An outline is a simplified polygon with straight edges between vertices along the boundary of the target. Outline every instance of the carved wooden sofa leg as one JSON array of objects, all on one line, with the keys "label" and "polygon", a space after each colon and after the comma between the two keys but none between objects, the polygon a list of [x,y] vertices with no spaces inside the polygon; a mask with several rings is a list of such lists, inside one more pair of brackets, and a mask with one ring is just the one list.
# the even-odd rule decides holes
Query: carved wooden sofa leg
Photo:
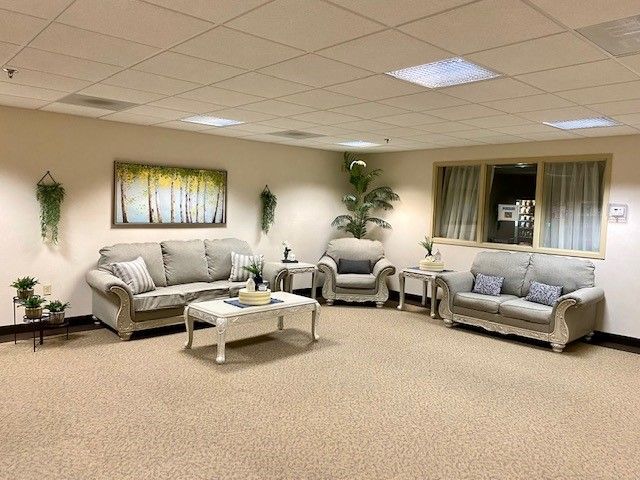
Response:
[{"label": "carved wooden sofa leg", "polygon": [[583,337],[586,342],[590,342],[592,339],[594,335],[594,332],[592,331]]},{"label": "carved wooden sofa leg", "polygon": [[383,308],[385,302],[379,301],[377,302],[376,303],[376,307],[379,308]]},{"label": "carved wooden sofa leg", "polygon": [[334,300],[332,299],[326,299],[326,305],[331,306],[334,304]]},{"label": "carved wooden sofa leg", "polygon": [[551,343],[552,350],[557,353],[562,353],[566,345],[564,344],[555,343]]},{"label": "carved wooden sofa leg", "polygon": [[443,318],[443,321],[445,326],[450,328],[455,326],[456,323],[452,320],[451,319]]},{"label": "carved wooden sofa leg", "polygon": [[124,341],[129,341],[131,338],[133,332],[118,332],[118,334],[121,340]]}]

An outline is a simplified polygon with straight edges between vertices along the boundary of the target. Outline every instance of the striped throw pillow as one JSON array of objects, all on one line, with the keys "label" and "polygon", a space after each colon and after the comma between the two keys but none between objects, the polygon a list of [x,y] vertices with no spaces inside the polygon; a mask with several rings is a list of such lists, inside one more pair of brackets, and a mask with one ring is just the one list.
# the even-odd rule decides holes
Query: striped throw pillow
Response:
[{"label": "striped throw pillow", "polygon": [[262,266],[264,261],[263,255],[247,255],[231,252],[231,263],[232,263],[229,281],[247,281],[251,274],[243,267],[256,263]]},{"label": "striped throw pillow", "polygon": [[133,294],[137,294],[155,290],[156,287],[146,265],[145,261],[142,257],[138,257],[136,260],[125,262],[120,262],[111,264],[112,270],[115,276],[116,276],[126,283],[131,289]]}]

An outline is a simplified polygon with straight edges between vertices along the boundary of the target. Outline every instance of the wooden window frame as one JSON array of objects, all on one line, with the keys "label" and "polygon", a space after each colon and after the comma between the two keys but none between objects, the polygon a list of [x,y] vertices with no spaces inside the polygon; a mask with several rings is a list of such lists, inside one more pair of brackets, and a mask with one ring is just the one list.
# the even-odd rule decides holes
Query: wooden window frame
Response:
[{"label": "wooden window frame", "polygon": [[[434,242],[445,244],[489,249],[513,251],[520,251],[596,259],[605,259],[608,219],[607,208],[609,201],[612,158],[612,154],[604,153],[602,154],[572,155],[565,156],[505,158],[461,161],[434,162],[433,167],[432,211],[431,227]],[[599,251],[593,252],[544,247],[540,245],[542,226],[544,222],[543,194],[544,190],[544,170],[545,164],[552,163],[587,162],[588,161],[601,161],[606,162],[603,177],[604,189],[603,193],[602,204]],[[533,246],[492,243],[484,241],[488,174],[488,168],[495,165],[516,164],[519,163],[533,164],[537,165],[535,203]],[[454,166],[480,166],[478,197],[478,210],[475,240],[461,240],[435,236],[440,213],[438,202],[442,185],[441,176],[442,168]]]}]

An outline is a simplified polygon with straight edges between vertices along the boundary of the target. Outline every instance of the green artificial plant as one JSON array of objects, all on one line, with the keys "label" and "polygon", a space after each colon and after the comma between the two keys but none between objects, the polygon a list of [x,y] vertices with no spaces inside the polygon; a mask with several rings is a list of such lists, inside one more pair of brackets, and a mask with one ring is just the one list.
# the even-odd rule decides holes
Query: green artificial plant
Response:
[{"label": "green artificial plant", "polygon": [[373,181],[383,173],[381,169],[368,170],[365,162],[352,152],[345,152],[342,168],[349,176],[349,182],[353,188],[353,192],[343,196],[342,201],[350,213],[338,216],[332,221],[332,226],[350,233],[356,238],[361,239],[367,235],[367,224],[371,223],[385,229],[390,229],[391,225],[382,219],[370,215],[377,210],[393,210],[391,202],[398,201],[400,197],[388,186],[381,186],[369,189]]},{"label": "green artificial plant", "polygon": [[41,236],[44,241],[48,240],[54,244],[58,244],[58,227],[61,216],[61,205],[65,195],[65,190],[61,184],[55,182],[51,184],[38,183],[37,188],[37,198],[40,204],[40,214]]},{"label": "green artificial plant", "polygon": [[35,308],[39,308],[46,302],[45,298],[37,295],[33,295],[24,300],[23,305],[26,308],[34,309]]},{"label": "green artificial plant", "polygon": [[427,252],[427,256],[432,256],[433,248],[434,244],[433,240],[429,237],[425,236],[424,240],[420,241],[419,242],[420,245],[425,248]]},{"label": "green artificial plant", "polygon": [[263,268],[262,266],[262,262],[260,262],[252,261],[250,265],[242,267],[253,276],[256,283],[261,283],[262,281],[262,272]]},{"label": "green artificial plant", "polygon": [[13,282],[10,286],[18,290],[31,290],[38,283],[38,279],[34,277],[26,276],[24,277],[20,277]]},{"label": "green artificial plant", "polygon": [[268,233],[270,228],[274,222],[275,218],[275,211],[277,204],[277,197],[270,190],[266,185],[260,196],[262,204],[262,211],[261,226],[262,230],[265,234]]},{"label": "green artificial plant", "polygon": [[66,309],[70,307],[70,303],[68,302],[63,302],[59,300],[55,300],[50,302],[49,302],[46,307],[49,311],[49,312],[54,313],[64,312]]}]

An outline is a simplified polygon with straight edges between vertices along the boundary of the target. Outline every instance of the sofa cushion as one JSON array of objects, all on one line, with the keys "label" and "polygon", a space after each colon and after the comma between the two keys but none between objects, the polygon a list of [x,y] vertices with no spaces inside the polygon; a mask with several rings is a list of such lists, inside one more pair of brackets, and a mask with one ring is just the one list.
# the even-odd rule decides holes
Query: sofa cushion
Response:
[{"label": "sofa cushion", "polygon": [[241,283],[236,283],[225,281],[217,281],[215,282],[200,282],[160,287],[153,291],[134,295],[133,300],[135,312],[148,311],[169,308],[183,307],[190,303],[212,300],[229,296],[230,291],[236,291],[244,285]]},{"label": "sofa cushion", "polygon": [[471,272],[475,276],[479,273],[493,276],[504,277],[502,289],[502,293],[522,297],[523,287],[531,254],[522,252],[491,252],[485,251],[477,254],[472,265]]},{"label": "sofa cushion", "polygon": [[551,324],[539,324],[494,313],[490,313],[454,306],[452,310],[453,314],[461,315],[477,319],[486,320],[498,324],[512,326],[545,333],[549,333],[553,330]]},{"label": "sofa cushion", "polygon": [[156,287],[161,287],[167,285],[161,247],[159,243],[122,243],[110,246],[106,246],[100,249],[100,258],[98,261],[98,269],[114,274],[111,264],[119,262],[132,261],[139,257],[143,259]]},{"label": "sofa cushion", "polygon": [[542,254],[532,254],[529,268],[525,277],[525,281],[522,296],[526,296],[529,291],[530,284],[534,281],[550,285],[562,286],[562,293],[566,294],[582,288],[591,287],[595,286],[595,265],[590,261],[581,259]]},{"label": "sofa cushion", "polygon": [[253,254],[251,248],[245,241],[234,238],[226,238],[224,239],[204,240],[208,269],[210,278],[214,281],[219,280],[226,280],[230,277],[231,269],[231,251],[247,255]]},{"label": "sofa cushion", "polygon": [[454,299],[454,306],[481,311],[489,313],[498,313],[501,303],[518,298],[514,295],[502,294],[498,296],[485,295],[471,292],[460,292],[455,294]]},{"label": "sofa cushion", "polygon": [[522,298],[518,298],[504,302],[500,305],[499,312],[501,315],[526,321],[539,324],[550,324],[553,311],[553,307],[528,301]]},{"label": "sofa cushion", "polygon": [[380,259],[384,257],[384,250],[381,242],[372,240],[351,238],[341,238],[332,240],[328,243],[326,254],[339,264],[340,258],[352,260],[369,260],[374,266]]},{"label": "sofa cushion", "polygon": [[498,276],[485,275],[479,272],[476,276],[472,292],[485,295],[499,296],[501,292],[504,279],[502,276],[498,277]]},{"label": "sofa cushion", "polygon": [[356,289],[370,289],[375,288],[376,277],[372,274],[337,274],[336,277],[336,286],[338,287]]},{"label": "sofa cushion", "polygon": [[338,264],[338,274],[367,274],[371,273],[372,267],[370,260],[353,260],[342,258],[340,258]]},{"label": "sofa cushion", "polygon": [[161,242],[162,251],[167,281],[167,285],[176,285],[195,282],[208,282],[210,279],[208,273],[204,242],[201,240],[192,240],[186,241],[174,240]]}]

